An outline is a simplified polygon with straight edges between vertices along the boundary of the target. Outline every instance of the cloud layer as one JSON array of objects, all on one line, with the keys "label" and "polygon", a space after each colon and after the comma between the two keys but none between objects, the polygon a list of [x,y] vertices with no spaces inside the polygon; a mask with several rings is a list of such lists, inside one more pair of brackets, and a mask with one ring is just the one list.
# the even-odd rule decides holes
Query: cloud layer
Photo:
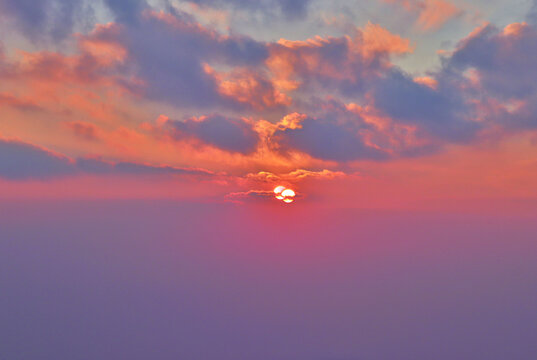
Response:
[{"label": "cloud layer", "polygon": [[[2,140],[2,177],[9,179],[43,178],[80,173],[98,174],[183,173],[185,168],[203,168],[246,176],[259,173],[285,174],[300,170],[354,173],[362,163],[386,163],[437,155],[448,149],[498,143],[511,136],[530,136],[536,128],[537,92],[537,29],[534,21],[535,5],[520,22],[500,28],[492,24],[479,25],[463,39],[453,39],[451,49],[439,51],[438,66],[409,72],[402,64],[421,46],[411,39],[372,21],[325,34],[302,38],[261,38],[255,33],[213,27],[170,1],[156,4],[143,1],[106,0],[100,5],[79,1],[46,0],[31,8],[27,2],[1,1],[2,21],[39,45],[44,39],[69,40],[63,48],[40,45],[25,51],[14,48],[10,40],[0,53],[0,106],[9,120],[1,132],[22,138],[21,142]],[[198,9],[226,10],[239,8],[251,14],[282,16],[294,25],[312,21],[309,11],[319,4],[308,1],[290,2],[281,0],[254,2],[210,0],[194,2]],[[435,33],[464,11],[445,1],[385,1],[413,14],[420,32]],[[30,134],[35,143],[58,144],[68,156],[61,156],[24,142],[25,132],[35,129]],[[107,22],[87,14],[107,14]],[[77,19],[80,15],[92,25],[90,29]],[[145,164],[168,164],[154,167]]]},{"label": "cloud layer", "polygon": [[168,166],[159,166],[128,162],[110,162],[95,158],[80,158],[75,160],[43,148],[16,140],[0,139],[0,177],[9,180],[42,180],[75,175],[130,175],[134,176],[153,175],[178,175],[211,176],[211,172],[199,169],[185,169]]}]

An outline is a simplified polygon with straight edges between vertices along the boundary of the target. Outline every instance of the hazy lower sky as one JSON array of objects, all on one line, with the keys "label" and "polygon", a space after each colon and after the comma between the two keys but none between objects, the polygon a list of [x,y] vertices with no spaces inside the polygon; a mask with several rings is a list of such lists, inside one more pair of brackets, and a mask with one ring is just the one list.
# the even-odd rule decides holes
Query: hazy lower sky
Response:
[{"label": "hazy lower sky", "polygon": [[476,0],[99,0],[0,0],[0,359],[359,360],[450,359],[527,360],[537,357],[537,244],[537,5],[536,1]]}]

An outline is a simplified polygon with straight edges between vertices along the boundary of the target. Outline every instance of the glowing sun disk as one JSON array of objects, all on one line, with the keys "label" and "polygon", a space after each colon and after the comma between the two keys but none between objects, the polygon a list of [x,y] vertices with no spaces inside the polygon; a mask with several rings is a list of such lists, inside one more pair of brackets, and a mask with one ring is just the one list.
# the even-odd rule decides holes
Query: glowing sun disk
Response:
[{"label": "glowing sun disk", "polygon": [[296,195],[296,194],[293,190],[289,189],[285,189],[287,190],[282,191],[281,195],[284,197],[295,197]]},{"label": "glowing sun disk", "polygon": [[286,188],[284,186],[279,186],[275,188],[274,191],[276,199],[281,200],[285,199],[284,198],[282,195],[282,193]]},{"label": "glowing sun disk", "polygon": [[287,189],[287,188],[283,186],[279,186],[274,189],[274,192],[276,199],[283,201],[283,202],[288,204],[294,202],[294,198],[296,195],[295,191],[291,189]]}]

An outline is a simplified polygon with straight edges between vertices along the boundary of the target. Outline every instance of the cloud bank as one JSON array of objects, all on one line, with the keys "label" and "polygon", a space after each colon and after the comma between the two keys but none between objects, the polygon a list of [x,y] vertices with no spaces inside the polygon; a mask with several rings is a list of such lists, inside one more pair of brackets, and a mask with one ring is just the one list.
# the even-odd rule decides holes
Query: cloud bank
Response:
[{"label": "cloud bank", "polygon": [[[179,159],[196,169],[201,162],[211,170],[236,172],[242,175],[261,172],[274,173],[321,169],[352,172],[362,162],[384,163],[433,155],[453,146],[475,146],[483,143],[498,142],[510,135],[530,134],[536,129],[537,79],[537,30],[534,19],[535,3],[525,18],[526,22],[513,23],[503,28],[490,24],[479,26],[448,51],[441,51],[438,67],[417,74],[397,65],[399,60],[412,55],[416,48],[415,42],[371,21],[339,35],[318,35],[305,40],[289,39],[258,40],[255,36],[200,23],[194,16],[171,5],[159,6],[143,1],[106,0],[101,10],[109,12],[111,22],[92,24],[92,30],[73,33],[82,26],[77,17],[92,6],[84,2],[44,1],[31,8],[27,2],[1,0],[0,6],[12,19],[7,21],[30,39],[46,36],[62,40],[70,35],[74,45],[68,50],[0,51],[0,78],[5,85],[0,94],[0,106],[8,112],[12,123],[28,121],[30,116],[50,121],[55,132],[49,137],[71,136],[70,145],[74,156],[63,157],[22,142],[3,141],[2,176],[11,179],[38,178],[82,172],[113,173],[182,173],[176,166],[148,167],[132,160],[132,154],[124,154],[129,161],[73,160],[85,152],[100,159],[120,159],[121,144],[105,141],[113,133],[128,134],[123,139],[144,144],[147,154],[153,148],[166,148],[150,163],[167,164]],[[307,22],[310,1],[194,1],[200,6],[222,9],[241,7],[246,11],[267,13],[269,8]],[[398,5],[415,14],[423,31],[436,30],[461,12],[446,1],[397,1]],[[106,107],[96,109],[92,100],[112,95],[119,99],[117,112],[112,115]],[[100,147],[97,154],[79,148],[77,141]],[[127,115],[138,112],[149,116],[134,120]],[[72,105],[68,111],[59,105],[67,101]],[[156,123],[148,117],[162,114]]]}]

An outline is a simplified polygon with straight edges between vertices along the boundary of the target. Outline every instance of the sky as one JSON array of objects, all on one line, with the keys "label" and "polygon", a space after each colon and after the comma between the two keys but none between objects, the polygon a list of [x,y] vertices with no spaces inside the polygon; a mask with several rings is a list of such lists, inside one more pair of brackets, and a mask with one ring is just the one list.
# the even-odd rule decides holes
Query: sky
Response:
[{"label": "sky", "polygon": [[[0,0],[0,359],[118,359],[285,360],[454,359],[527,360],[537,356],[537,236],[537,2],[533,0],[44,0]],[[278,186],[294,190],[291,204],[278,200],[273,190]]]}]

